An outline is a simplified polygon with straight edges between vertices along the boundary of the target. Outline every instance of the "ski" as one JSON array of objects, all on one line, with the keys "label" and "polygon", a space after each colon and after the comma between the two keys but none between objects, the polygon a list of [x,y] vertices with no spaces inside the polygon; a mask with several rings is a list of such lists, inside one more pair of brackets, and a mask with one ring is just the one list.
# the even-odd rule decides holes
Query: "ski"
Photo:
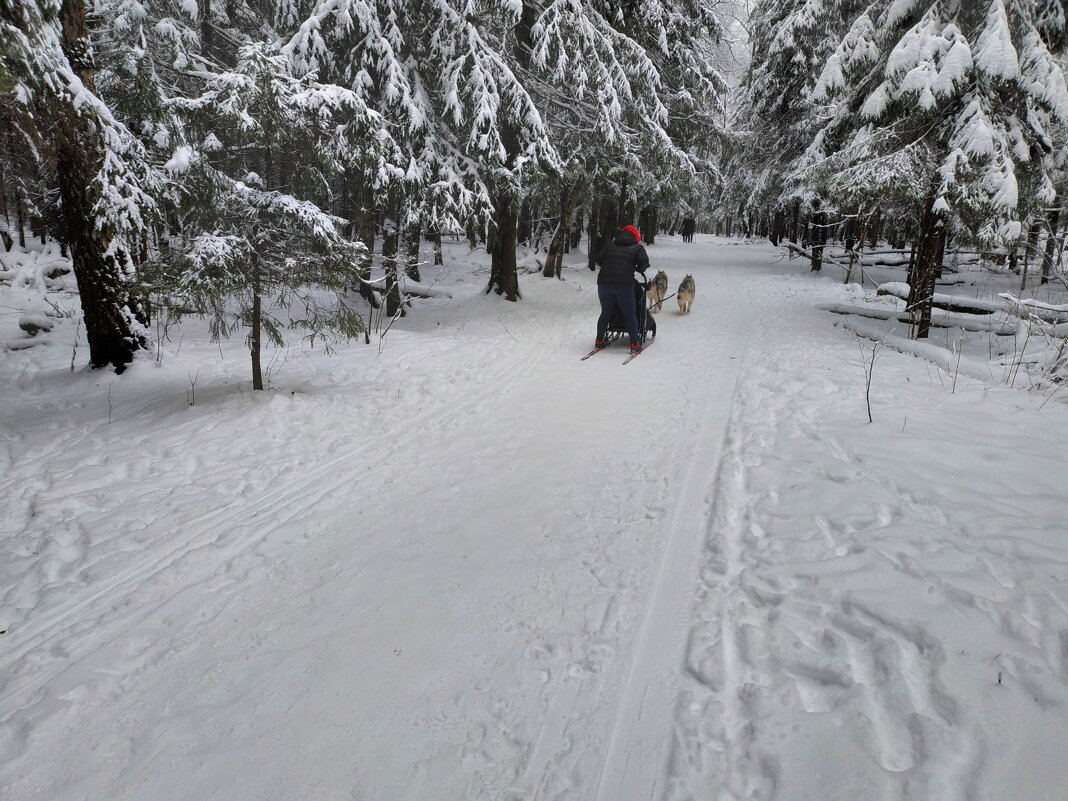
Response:
[{"label": "ski", "polygon": [[628,364],[631,361],[646,350],[652,345],[652,339],[643,346],[642,350],[635,353],[631,353],[622,363],[624,365]]},{"label": "ski", "polygon": [[604,350],[604,347],[595,348],[581,358],[581,360],[585,360],[589,358],[597,353],[602,350]]}]

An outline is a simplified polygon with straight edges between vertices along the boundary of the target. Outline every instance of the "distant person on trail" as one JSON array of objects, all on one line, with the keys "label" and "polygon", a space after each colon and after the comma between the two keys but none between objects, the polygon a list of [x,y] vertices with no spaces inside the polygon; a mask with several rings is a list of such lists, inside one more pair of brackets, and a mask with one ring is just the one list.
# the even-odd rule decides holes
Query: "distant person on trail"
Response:
[{"label": "distant person on trail", "polygon": [[683,220],[681,228],[682,237],[684,242],[693,242],[693,238],[696,228],[696,221],[692,214],[687,214]]},{"label": "distant person on trail", "polygon": [[597,279],[598,293],[601,309],[597,324],[595,348],[601,348],[607,345],[606,335],[613,311],[618,305],[629,336],[631,351],[640,351],[640,344],[634,283],[634,272],[641,272],[643,281],[649,265],[649,260],[638,230],[632,225],[626,225],[618,230],[612,243],[603,248],[594,261],[600,268]]}]

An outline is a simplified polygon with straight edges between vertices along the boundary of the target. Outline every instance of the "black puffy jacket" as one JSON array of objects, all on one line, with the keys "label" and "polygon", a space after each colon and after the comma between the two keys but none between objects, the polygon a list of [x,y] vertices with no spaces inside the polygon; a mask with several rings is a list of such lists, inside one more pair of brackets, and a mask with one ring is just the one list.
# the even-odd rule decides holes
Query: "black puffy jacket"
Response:
[{"label": "black puffy jacket", "polygon": [[640,244],[631,232],[624,230],[619,230],[612,244],[602,249],[595,260],[600,267],[597,284],[617,284],[630,285],[634,280],[634,271],[640,272],[644,275],[649,266],[649,260],[644,246]]}]

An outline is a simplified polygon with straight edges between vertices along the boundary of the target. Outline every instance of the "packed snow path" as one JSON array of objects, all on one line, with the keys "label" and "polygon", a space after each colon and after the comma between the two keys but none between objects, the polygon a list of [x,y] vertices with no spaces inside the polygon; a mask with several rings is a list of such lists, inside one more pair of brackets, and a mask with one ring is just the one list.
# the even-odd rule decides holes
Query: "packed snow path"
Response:
[{"label": "packed snow path", "polygon": [[[758,247],[702,238],[691,246],[667,239],[649,249],[674,286],[690,271],[698,281],[695,311],[684,317],[667,301],[656,346],[624,368],[621,346],[579,361],[593,340],[594,275],[576,268],[561,283],[526,275],[519,305],[477,295],[481,275],[453,284],[454,300],[426,300],[376,348],[352,347],[332,359],[293,357],[268,393],[250,398],[232,389],[248,368],[241,357],[218,366],[208,347],[187,344],[160,369],[141,364],[126,378],[62,372],[70,351],[5,364],[3,422],[15,435],[5,449],[0,658],[0,798],[72,799],[465,799],[641,801],[648,799],[1066,799],[1059,762],[1068,745],[1068,555],[1061,445],[1068,435],[1065,409],[1025,394],[961,381],[954,393],[915,358],[886,353],[878,358],[874,424],[867,424],[858,349],[815,305],[843,291]],[[184,393],[200,368],[193,408]]]}]

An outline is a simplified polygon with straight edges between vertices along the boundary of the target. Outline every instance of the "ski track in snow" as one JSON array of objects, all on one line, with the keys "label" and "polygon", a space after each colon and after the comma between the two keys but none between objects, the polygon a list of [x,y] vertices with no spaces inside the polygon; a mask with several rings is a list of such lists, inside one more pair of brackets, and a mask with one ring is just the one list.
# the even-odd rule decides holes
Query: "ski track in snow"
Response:
[{"label": "ski track in snow", "polygon": [[[876,391],[876,425],[862,424],[858,368],[841,360],[856,351],[814,306],[836,296],[807,276],[777,275],[766,249],[709,240],[690,247],[668,240],[652,249],[654,266],[698,277],[696,310],[685,318],[665,306],[657,347],[623,370],[621,347],[579,363],[593,332],[592,275],[523,285],[529,297],[517,306],[469,298],[470,316],[451,303],[417,309],[404,343],[389,370],[360,355],[353,373],[382,379],[362,398],[328,398],[316,409],[342,425],[362,402],[378,404],[371,424],[332,434],[304,424],[287,396],[236,402],[236,421],[223,392],[202,402],[221,412],[157,432],[151,422],[158,396],[126,404],[122,432],[113,438],[108,424],[72,425],[55,439],[29,432],[5,450],[0,493],[17,500],[0,518],[21,536],[0,544],[9,558],[2,598],[9,629],[0,643],[0,795],[14,799],[259,797],[284,799],[590,801],[1002,801],[1009,786],[1028,799],[1057,786],[1059,746],[1068,743],[1068,556],[1054,523],[1065,513],[1059,453],[1032,436],[1030,417],[976,445],[968,427],[985,406],[933,386],[902,427]],[[894,354],[875,373],[902,384],[924,373],[914,360]],[[995,469],[1008,452],[1041,466],[1025,478]],[[137,486],[114,521],[109,493],[119,480]],[[234,438],[238,456],[226,452],[228,430],[258,425],[261,438]],[[985,463],[946,483],[945,464],[964,470]],[[1049,435],[1068,427],[1050,412]],[[454,328],[441,340],[434,316]]]},{"label": "ski track in snow", "polygon": [[709,479],[722,469],[722,448],[734,399],[735,385],[744,361],[746,331],[744,316],[738,314],[737,291],[718,294],[721,322],[730,335],[707,372],[718,377],[705,411],[701,414],[685,473],[682,477],[672,520],[665,533],[664,555],[653,586],[607,748],[596,795],[597,801],[634,801],[660,797],[669,755],[671,712],[678,689],[679,671],[690,625],[689,609],[702,530],[721,504],[734,500],[722,494],[714,497]]},{"label": "ski track in snow", "polygon": [[[717,513],[708,534],[687,657],[687,686],[678,701],[670,799],[767,800],[780,797],[803,799],[971,799],[1000,797],[980,790],[985,761],[999,739],[998,725],[975,714],[974,690],[956,687],[963,674],[946,642],[956,640],[962,657],[980,642],[999,665],[1009,665],[1034,713],[1063,708],[1068,696],[1063,666],[1064,592],[1024,588],[1035,563],[1004,558],[1034,548],[1032,556],[1064,567],[1064,552],[1014,539],[1003,494],[976,498],[967,519],[960,518],[961,503],[922,492],[873,466],[855,450],[827,435],[827,411],[840,386],[817,376],[788,382],[764,357],[756,361],[738,399],[717,489]],[[930,605],[958,605],[987,615],[989,627],[968,619],[958,614],[932,634],[912,616]],[[810,462],[793,465],[793,481],[784,485],[779,446],[787,440],[804,441]],[[847,766],[837,773],[804,760],[814,754]],[[991,669],[983,694],[998,691],[1003,673]],[[981,536],[971,516],[988,518],[992,536]],[[890,595],[877,591],[889,574],[901,585]],[[785,494],[793,499],[793,510],[777,520]],[[782,713],[801,707],[808,719]],[[1011,512],[1027,517],[1035,512],[1009,506]],[[859,770],[872,759],[881,771]],[[957,572],[962,561],[979,569]],[[818,778],[799,782],[806,769]]]},{"label": "ski track in snow", "polygon": [[[64,520],[27,585],[48,589],[65,579],[70,596],[54,604],[44,603],[5,639],[6,648],[0,656],[0,710],[0,740],[5,759],[16,756],[27,747],[27,737],[38,706],[44,716],[59,715],[63,707],[76,706],[84,695],[118,697],[126,681],[174,651],[182,643],[160,643],[132,632],[170,626],[169,603],[201,586],[214,595],[218,605],[199,603],[198,619],[205,622],[223,611],[229,598],[218,590],[256,578],[252,571],[272,558],[272,550],[287,544],[287,537],[272,538],[347,484],[364,458],[384,448],[402,448],[413,443],[431,422],[442,426],[472,413],[484,401],[466,385],[406,420],[400,433],[392,431],[362,443],[358,448],[324,461],[277,488],[258,493],[241,492],[241,501],[223,509],[213,509],[184,523],[181,530],[158,547],[142,547],[127,564],[83,585],[70,579],[75,572],[94,568],[87,547],[88,535],[67,519],[76,516],[82,494],[116,479],[100,469],[111,460],[119,461],[137,452],[145,443],[108,452],[102,459],[82,461],[68,473],[52,473],[48,486],[34,486],[33,508],[61,510]],[[79,684],[63,693],[60,705],[45,703],[55,694],[46,687],[62,673],[112,644],[126,652],[127,662],[107,667],[108,679],[94,678],[91,688]],[[553,350],[529,349],[521,360],[499,358],[495,367],[482,373],[481,382],[492,386],[520,380]],[[538,331],[541,340],[563,345],[564,318],[555,318],[550,332]],[[81,442],[68,440],[35,457],[46,460]],[[231,464],[225,463],[207,482],[224,480]],[[139,545],[152,544],[152,534],[147,530],[136,538]],[[37,590],[35,594],[51,600],[50,596]],[[159,496],[150,492],[149,504]],[[160,455],[144,456],[146,462]],[[14,477],[4,483],[15,486]]]}]

